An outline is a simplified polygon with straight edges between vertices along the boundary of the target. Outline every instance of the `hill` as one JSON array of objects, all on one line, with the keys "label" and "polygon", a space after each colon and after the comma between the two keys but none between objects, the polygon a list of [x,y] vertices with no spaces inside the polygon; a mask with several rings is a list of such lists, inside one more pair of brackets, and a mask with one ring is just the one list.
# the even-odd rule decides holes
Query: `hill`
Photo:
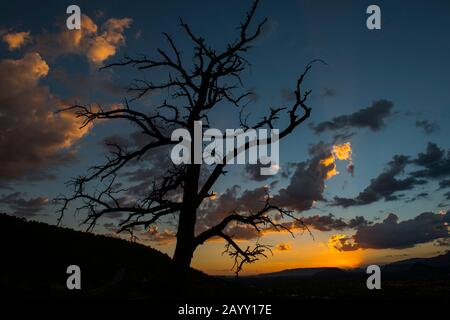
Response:
[{"label": "hill", "polygon": [[[29,221],[4,214],[0,214],[1,271],[0,286],[7,296],[45,299],[50,297],[60,299],[77,297],[94,299],[99,298],[158,299],[176,299],[185,296],[209,297],[212,290],[226,294],[230,284],[222,280],[211,277],[192,268],[185,286],[181,286],[176,280],[170,257],[149,247],[136,243],[120,239],[58,227],[39,222]],[[66,285],[67,275],[66,270],[69,265],[77,265],[81,268],[82,290],[67,290]]]},{"label": "hill", "polygon": [[389,272],[400,272],[409,271],[413,269],[416,269],[421,266],[425,268],[444,269],[450,267],[450,251],[445,254],[429,258],[414,258],[403,260],[388,264],[383,267],[383,270]]}]

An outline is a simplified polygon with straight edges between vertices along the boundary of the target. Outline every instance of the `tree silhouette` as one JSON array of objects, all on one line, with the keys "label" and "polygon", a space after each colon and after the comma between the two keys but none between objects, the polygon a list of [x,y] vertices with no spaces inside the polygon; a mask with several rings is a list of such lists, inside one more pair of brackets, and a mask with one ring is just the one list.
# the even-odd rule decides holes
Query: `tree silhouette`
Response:
[{"label": "tree silhouette", "polygon": [[[76,210],[88,213],[84,223],[88,224],[88,231],[92,230],[101,216],[113,213],[126,213],[126,218],[120,222],[118,232],[132,232],[137,228],[148,228],[164,217],[173,216],[177,221],[176,246],[173,258],[174,263],[182,271],[188,271],[195,249],[213,237],[219,237],[226,241],[226,251],[234,260],[236,273],[240,271],[245,263],[252,263],[265,254],[271,248],[257,243],[252,247],[242,248],[225,230],[232,222],[251,226],[259,232],[263,225],[277,230],[288,229],[269,214],[275,212],[284,217],[302,222],[291,211],[271,204],[269,195],[258,212],[232,212],[216,225],[199,233],[195,230],[199,208],[205,200],[213,196],[212,188],[219,178],[225,174],[226,161],[205,169],[205,165],[197,164],[173,165],[167,169],[163,178],[154,182],[145,198],[129,205],[120,198],[115,182],[118,172],[127,165],[142,158],[147,153],[165,152],[162,147],[177,144],[170,137],[170,130],[185,128],[193,135],[195,121],[203,120],[210,126],[208,113],[220,104],[227,103],[239,109],[239,123],[242,130],[274,127],[274,122],[283,115],[288,119],[287,125],[279,131],[279,139],[283,139],[310,116],[311,110],[306,103],[311,90],[302,91],[304,80],[314,61],[310,62],[299,76],[295,86],[295,99],[289,107],[270,108],[266,116],[253,125],[248,124],[247,118],[242,116],[242,111],[252,94],[250,90],[245,90],[240,75],[250,65],[244,56],[261,33],[267,18],[263,20],[250,31],[258,3],[256,0],[240,25],[238,38],[221,51],[211,48],[204,39],[194,34],[190,27],[180,19],[180,25],[194,46],[191,62],[187,65],[182,54],[170,35],[163,33],[171,52],[158,48],[159,58],[154,60],[144,56],[137,58],[126,56],[120,61],[103,67],[108,68],[128,65],[140,70],[151,70],[162,69],[167,71],[167,80],[158,83],[150,82],[143,79],[135,80],[128,89],[135,94],[133,100],[125,101],[124,107],[105,110],[100,107],[76,105],[66,108],[84,120],[83,126],[87,126],[98,120],[120,119],[129,121],[138,127],[147,140],[145,144],[131,151],[116,143],[111,143],[112,152],[105,164],[93,167],[90,174],[73,179],[74,192],[73,196],[57,198],[63,202],[59,222],[72,202],[83,203]],[[152,108],[152,112],[144,113],[130,107],[132,101],[164,89],[170,90],[170,99]],[[88,193],[87,184],[95,180],[102,182],[103,189]],[[234,150],[234,156],[250,147],[248,141],[243,148]]]}]

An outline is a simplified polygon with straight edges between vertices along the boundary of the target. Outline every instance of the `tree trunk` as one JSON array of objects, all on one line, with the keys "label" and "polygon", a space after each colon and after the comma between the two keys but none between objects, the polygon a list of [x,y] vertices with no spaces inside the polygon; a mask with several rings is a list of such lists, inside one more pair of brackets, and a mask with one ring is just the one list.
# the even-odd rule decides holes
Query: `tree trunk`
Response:
[{"label": "tree trunk", "polygon": [[180,272],[187,273],[189,269],[193,255],[194,249],[194,235],[196,215],[196,211],[192,211],[182,210],[180,213],[176,247],[174,252],[173,261],[176,267]]},{"label": "tree trunk", "polygon": [[200,165],[190,165],[187,170],[183,198],[183,207],[180,211],[179,221],[178,222],[177,241],[173,259],[174,264],[181,276],[186,276],[189,270],[195,247],[194,241],[195,237],[195,229],[197,208],[198,188],[198,183],[200,171]]}]

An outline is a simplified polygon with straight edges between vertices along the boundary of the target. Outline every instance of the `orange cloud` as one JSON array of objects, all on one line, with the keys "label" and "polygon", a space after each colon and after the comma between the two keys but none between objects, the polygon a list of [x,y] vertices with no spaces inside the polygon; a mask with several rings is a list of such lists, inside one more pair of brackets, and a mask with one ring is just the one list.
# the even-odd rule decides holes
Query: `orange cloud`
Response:
[{"label": "orange cloud", "polygon": [[111,56],[115,55],[118,48],[125,44],[125,37],[124,33],[125,29],[130,27],[133,19],[127,18],[120,19],[114,18],[109,18],[100,28],[88,15],[82,15],[80,30],[67,30],[66,26],[61,26],[61,31],[56,33],[46,33],[36,36],[36,45],[35,50],[41,53],[46,57],[53,59],[61,55],[68,54],[76,54],[85,55],[92,64],[96,65],[100,64]]},{"label": "orange cloud", "polygon": [[30,40],[30,32],[18,32],[16,33],[7,33],[3,35],[2,39],[8,46],[8,51],[12,51],[21,47],[27,42]]},{"label": "orange cloud", "polygon": [[332,152],[337,159],[342,160],[350,160],[352,155],[352,151],[350,142],[346,142],[346,143],[335,145],[332,146]]},{"label": "orange cloud", "polygon": [[7,179],[15,179],[27,176],[45,173],[45,169],[52,165],[65,163],[74,157],[73,146],[89,131],[90,126],[80,129],[80,119],[75,118],[72,113],[56,113],[54,112],[65,105],[50,92],[49,88],[40,84],[40,80],[46,77],[50,69],[47,63],[38,53],[31,52],[19,59],[5,59],[0,61],[0,74],[7,74],[12,76],[0,78],[0,126],[2,130],[0,138],[0,178]]},{"label": "orange cloud", "polygon": [[291,250],[291,247],[289,243],[282,243],[278,244],[275,248],[275,250],[280,251],[287,251]]},{"label": "orange cloud", "polygon": [[123,35],[124,29],[129,27],[132,21],[131,19],[127,18],[120,19],[112,18],[105,22],[102,28],[104,30],[102,34],[94,38],[91,42],[88,50],[87,55],[91,62],[98,64],[102,62],[111,56],[115,55],[118,46],[125,44],[125,36]]},{"label": "orange cloud", "polygon": [[326,176],[326,180],[340,173],[336,170],[336,165],[335,163],[336,159],[339,160],[345,160],[349,161],[348,168],[353,167],[352,158],[352,151],[350,142],[346,142],[346,143],[334,145],[332,147],[331,154],[326,158],[321,160],[319,163],[325,167],[329,167]]},{"label": "orange cloud", "polygon": [[353,251],[358,249],[359,248],[358,244],[354,241],[353,237],[345,235],[346,234],[337,234],[332,236],[331,236],[328,241],[328,246],[339,251]]}]

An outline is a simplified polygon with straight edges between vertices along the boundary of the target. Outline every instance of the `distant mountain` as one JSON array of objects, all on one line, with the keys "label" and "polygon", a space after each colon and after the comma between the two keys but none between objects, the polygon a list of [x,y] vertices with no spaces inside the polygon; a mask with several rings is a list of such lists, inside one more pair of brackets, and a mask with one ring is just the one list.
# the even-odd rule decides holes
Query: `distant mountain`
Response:
[{"label": "distant mountain", "polygon": [[321,268],[305,268],[287,269],[277,272],[259,274],[252,277],[262,277],[266,278],[275,277],[301,277],[322,276],[342,274],[346,272],[341,269],[333,267],[323,267]]},{"label": "distant mountain", "polygon": [[450,251],[445,254],[429,258],[413,258],[399,261],[388,264],[383,267],[383,271],[392,272],[417,271],[424,271],[430,269],[443,269],[450,268]]},{"label": "distant mountain", "polygon": [[[450,268],[450,251],[445,254],[429,258],[415,258],[399,261],[382,266],[383,271],[388,272],[402,272],[406,271],[417,272],[425,272],[430,269],[443,269]],[[288,277],[335,277],[347,275],[350,273],[361,273],[365,272],[365,269],[355,269],[347,271],[336,267],[324,267],[322,268],[304,268],[286,269],[281,271],[269,273],[264,273],[252,276],[254,278],[265,278]]]}]

